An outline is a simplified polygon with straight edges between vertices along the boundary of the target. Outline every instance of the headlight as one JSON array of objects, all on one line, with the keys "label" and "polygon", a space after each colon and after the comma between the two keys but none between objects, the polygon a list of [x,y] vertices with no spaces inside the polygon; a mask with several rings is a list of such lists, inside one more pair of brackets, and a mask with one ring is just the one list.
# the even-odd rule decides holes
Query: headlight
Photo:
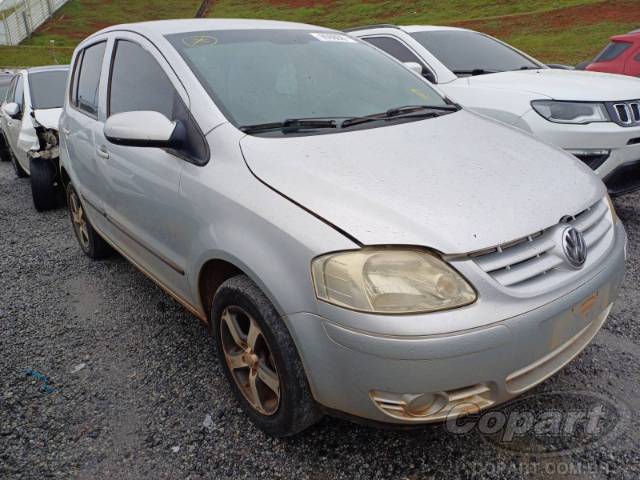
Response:
[{"label": "headlight", "polygon": [[366,248],[361,250],[335,253],[322,256],[312,260],[312,273],[317,297],[329,303],[355,310],[374,313],[393,314],[423,313],[451,309],[473,303],[477,297],[476,292],[460,274],[437,256],[424,251],[405,249]]},{"label": "headlight", "polygon": [[537,100],[531,102],[532,107],[536,112],[549,121],[558,123],[581,124],[586,124],[594,122],[608,122],[610,119],[605,105],[601,103],[573,102],[569,102],[546,100]]},{"label": "headlight", "polygon": [[606,198],[608,203],[609,208],[611,212],[614,224],[618,224],[619,218],[615,209],[615,207],[611,198],[609,194],[606,194]]}]

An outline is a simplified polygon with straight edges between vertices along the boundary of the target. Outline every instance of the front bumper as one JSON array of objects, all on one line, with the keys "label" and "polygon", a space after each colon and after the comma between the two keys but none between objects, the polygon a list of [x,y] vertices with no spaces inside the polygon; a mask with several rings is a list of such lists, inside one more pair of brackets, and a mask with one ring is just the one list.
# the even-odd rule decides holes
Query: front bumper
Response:
[{"label": "front bumper", "polygon": [[609,190],[610,195],[618,195],[640,189],[640,126],[623,127],[611,122],[582,125],[560,124],[547,121],[534,111],[530,110],[522,118],[532,133],[541,139],[573,153],[578,152],[594,152],[609,151],[605,161],[595,169],[596,174],[603,179]]},{"label": "front bumper", "polygon": [[[419,424],[443,419],[449,414],[459,414],[505,402],[541,382],[558,371],[586,347],[604,322],[617,295],[624,271],[626,252],[626,235],[619,225],[614,247],[598,272],[568,294],[520,315],[504,319],[479,328],[434,335],[418,336],[381,335],[348,327],[312,313],[296,313],[285,318],[297,344],[315,399],[327,409],[372,421],[396,424]],[[442,409],[437,411],[430,407],[420,413],[415,409],[407,415],[406,406],[422,394],[433,394]],[[425,316],[424,322],[439,322],[439,314]]]}]

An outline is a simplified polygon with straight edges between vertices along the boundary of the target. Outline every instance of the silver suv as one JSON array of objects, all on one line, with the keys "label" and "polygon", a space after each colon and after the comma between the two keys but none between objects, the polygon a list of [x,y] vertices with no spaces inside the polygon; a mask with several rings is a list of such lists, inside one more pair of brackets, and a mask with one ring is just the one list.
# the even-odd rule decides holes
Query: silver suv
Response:
[{"label": "silver suv", "polygon": [[95,259],[117,250],[210,328],[221,365],[240,404],[254,423],[270,435],[292,435],[313,424],[325,413],[401,425],[432,422],[493,406],[528,390],[562,368],[590,342],[608,316],[624,273],[626,236],[599,178],[573,157],[530,136],[464,110],[392,58],[342,33],[308,25],[244,20],[184,20],[110,27],[88,38],[77,47],[61,124],[61,160],[72,224],[83,252]]}]

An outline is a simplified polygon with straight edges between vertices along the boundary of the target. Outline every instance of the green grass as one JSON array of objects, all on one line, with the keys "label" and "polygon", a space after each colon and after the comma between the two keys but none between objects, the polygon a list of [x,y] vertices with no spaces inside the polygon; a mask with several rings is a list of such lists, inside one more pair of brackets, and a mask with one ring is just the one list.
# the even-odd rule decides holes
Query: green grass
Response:
[{"label": "green grass", "polygon": [[[276,19],[310,23],[341,29],[352,26],[377,23],[420,24],[449,24],[466,26],[492,34],[522,49],[546,62],[575,63],[592,58],[604,46],[611,35],[624,32],[640,26],[640,2],[636,0],[499,0],[324,0],[216,0],[209,16],[221,18],[253,18]],[[95,31],[112,24],[156,19],[193,17],[201,0],[70,0],[55,16],[19,47],[0,47],[0,66],[33,65],[68,62],[75,46],[81,40]],[[295,8],[292,4],[307,5]],[[53,39],[55,48],[50,48]]]},{"label": "green grass", "polygon": [[[52,19],[45,24],[19,46],[15,47],[0,47],[0,66],[31,66],[58,63],[68,63],[75,47],[80,41],[96,31],[110,25],[138,21],[174,18],[193,18],[202,0],[71,0],[57,11]],[[55,41],[55,55],[52,55],[51,40]]]},{"label": "green grass", "polygon": [[602,0],[428,0],[418,1],[388,0],[370,1],[337,0],[333,2],[308,2],[316,6],[299,8],[291,8],[287,1],[274,2],[243,0],[218,0],[210,13],[211,17],[276,19],[311,23],[340,29],[359,25],[381,23],[416,24],[424,23],[443,24],[492,17],[537,12],[544,12],[558,8],[597,3]]}]

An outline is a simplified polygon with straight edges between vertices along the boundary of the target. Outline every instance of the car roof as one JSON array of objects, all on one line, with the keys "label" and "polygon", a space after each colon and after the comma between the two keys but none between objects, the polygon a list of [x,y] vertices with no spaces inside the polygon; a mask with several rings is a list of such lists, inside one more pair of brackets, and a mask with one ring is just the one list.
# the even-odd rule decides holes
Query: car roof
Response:
[{"label": "car roof", "polygon": [[401,30],[407,33],[412,33],[424,31],[472,31],[467,29],[456,27],[429,25],[407,25],[379,24],[346,29],[345,32],[356,32],[364,30],[368,30],[389,28],[393,28]]},{"label": "car roof", "polygon": [[178,19],[176,20],[161,20],[115,25],[99,31],[95,35],[107,33],[111,31],[125,30],[145,34],[165,35],[195,31],[222,30],[263,29],[279,29],[302,30],[330,30],[326,28],[307,24],[290,22],[263,20],[241,19]]},{"label": "car roof", "polygon": [[64,70],[69,70],[69,65],[51,65],[49,66],[45,66],[33,67],[25,70],[29,73],[30,74],[49,71]]}]

